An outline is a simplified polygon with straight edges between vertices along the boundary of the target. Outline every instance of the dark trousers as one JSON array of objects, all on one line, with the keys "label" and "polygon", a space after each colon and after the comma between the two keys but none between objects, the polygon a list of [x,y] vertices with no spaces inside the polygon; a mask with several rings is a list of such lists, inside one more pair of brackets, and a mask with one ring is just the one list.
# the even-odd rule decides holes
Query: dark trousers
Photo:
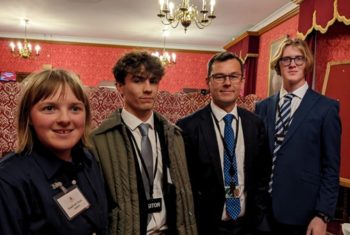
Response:
[{"label": "dark trousers", "polygon": [[218,228],[216,235],[251,235],[253,234],[248,231],[249,229],[249,228],[243,219],[239,219],[234,221],[233,220],[227,221],[221,221]]},{"label": "dark trousers", "polygon": [[290,225],[278,223],[277,221],[273,221],[272,230],[272,234],[270,235],[305,235],[307,230],[307,226],[305,225]]}]

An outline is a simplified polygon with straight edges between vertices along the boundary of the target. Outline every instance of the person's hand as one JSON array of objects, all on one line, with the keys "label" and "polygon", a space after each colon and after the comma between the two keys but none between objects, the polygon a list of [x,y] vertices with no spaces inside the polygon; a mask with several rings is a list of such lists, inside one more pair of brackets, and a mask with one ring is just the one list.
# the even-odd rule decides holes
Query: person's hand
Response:
[{"label": "person's hand", "polygon": [[327,225],[322,219],[318,217],[314,217],[311,221],[308,226],[306,235],[326,235]]}]

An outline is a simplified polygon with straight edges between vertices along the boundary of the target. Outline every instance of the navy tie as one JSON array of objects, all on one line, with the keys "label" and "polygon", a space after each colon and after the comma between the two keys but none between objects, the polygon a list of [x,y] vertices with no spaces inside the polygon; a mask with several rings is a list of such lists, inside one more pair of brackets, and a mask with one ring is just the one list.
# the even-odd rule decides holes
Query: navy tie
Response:
[{"label": "navy tie", "polygon": [[233,196],[232,188],[238,185],[238,180],[237,165],[234,144],[235,137],[234,136],[234,132],[232,128],[232,121],[235,116],[231,114],[227,114],[223,119],[225,123],[224,134],[224,139],[226,143],[226,148],[224,152],[224,168],[225,188],[231,188],[231,197],[226,197],[226,210],[228,214],[233,220],[237,219],[241,209],[240,206],[240,199]]},{"label": "navy tie", "polygon": [[287,133],[288,128],[291,122],[291,102],[294,96],[294,94],[288,94],[284,96],[284,99],[282,104],[279,108],[275,126],[275,135],[273,155],[272,162],[272,171],[270,180],[269,185],[269,190],[270,194],[272,192],[273,176],[275,165],[275,164],[277,157],[277,153],[279,150],[282,144]]}]

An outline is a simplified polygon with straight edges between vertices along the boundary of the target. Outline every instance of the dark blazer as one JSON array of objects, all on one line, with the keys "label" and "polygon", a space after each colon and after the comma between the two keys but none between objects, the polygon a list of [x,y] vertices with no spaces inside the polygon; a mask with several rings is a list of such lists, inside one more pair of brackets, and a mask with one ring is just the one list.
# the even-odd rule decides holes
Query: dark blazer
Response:
[{"label": "dark blazer", "polygon": [[[216,137],[214,124],[212,118],[210,105],[209,105],[187,117],[178,121],[177,124],[182,129],[186,148],[186,154],[195,203],[195,209],[199,234],[215,234],[222,216],[225,200],[223,176],[218,146]],[[263,122],[251,112],[238,108],[238,112],[242,125],[245,147],[244,171],[245,177],[245,193],[247,193],[246,202],[246,215],[247,221],[251,227],[260,221],[268,203],[269,196],[267,190],[271,169],[271,158],[268,154],[267,140]]]},{"label": "dark blazer", "polygon": [[[274,171],[274,177],[272,195],[272,207],[274,216],[277,221],[281,223],[295,225],[307,225],[316,212],[321,212],[329,216],[334,216],[338,192],[340,147],[341,125],[338,113],[339,105],[337,101],[332,100],[313,91],[308,89],[293,117],[293,119],[283,143],[277,155]],[[276,110],[279,94],[277,94],[258,103],[256,107],[256,113],[262,117],[266,126],[268,132],[270,151],[273,152]]]},{"label": "dark blazer", "polygon": [[[105,191],[105,186],[101,171],[95,158],[85,149],[79,147],[75,147],[72,154],[73,158],[73,162],[66,162],[58,158],[50,151],[36,144],[32,152],[27,154],[10,154],[0,160],[0,234],[7,235],[44,234],[67,235],[65,234],[83,235],[95,233],[99,235],[105,235],[110,234],[108,231],[108,218],[107,203]],[[68,220],[59,206],[55,203],[54,198],[62,193],[61,188],[53,189],[51,185],[55,182],[61,182],[65,188],[72,187],[72,179],[76,180],[78,188],[90,204],[89,208],[78,215],[73,220]]]}]

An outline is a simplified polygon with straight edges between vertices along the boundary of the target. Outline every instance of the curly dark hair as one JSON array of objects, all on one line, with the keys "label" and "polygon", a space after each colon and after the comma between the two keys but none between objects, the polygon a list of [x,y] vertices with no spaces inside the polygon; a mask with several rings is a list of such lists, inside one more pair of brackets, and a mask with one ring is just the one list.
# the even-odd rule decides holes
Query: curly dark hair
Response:
[{"label": "curly dark hair", "polygon": [[142,75],[147,77],[151,77],[158,79],[158,82],[163,77],[164,73],[164,69],[158,57],[154,56],[149,53],[145,51],[134,51],[126,54],[119,59],[113,69],[113,73],[117,83],[124,84],[125,82],[125,78],[128,74],[137,75]]}]

